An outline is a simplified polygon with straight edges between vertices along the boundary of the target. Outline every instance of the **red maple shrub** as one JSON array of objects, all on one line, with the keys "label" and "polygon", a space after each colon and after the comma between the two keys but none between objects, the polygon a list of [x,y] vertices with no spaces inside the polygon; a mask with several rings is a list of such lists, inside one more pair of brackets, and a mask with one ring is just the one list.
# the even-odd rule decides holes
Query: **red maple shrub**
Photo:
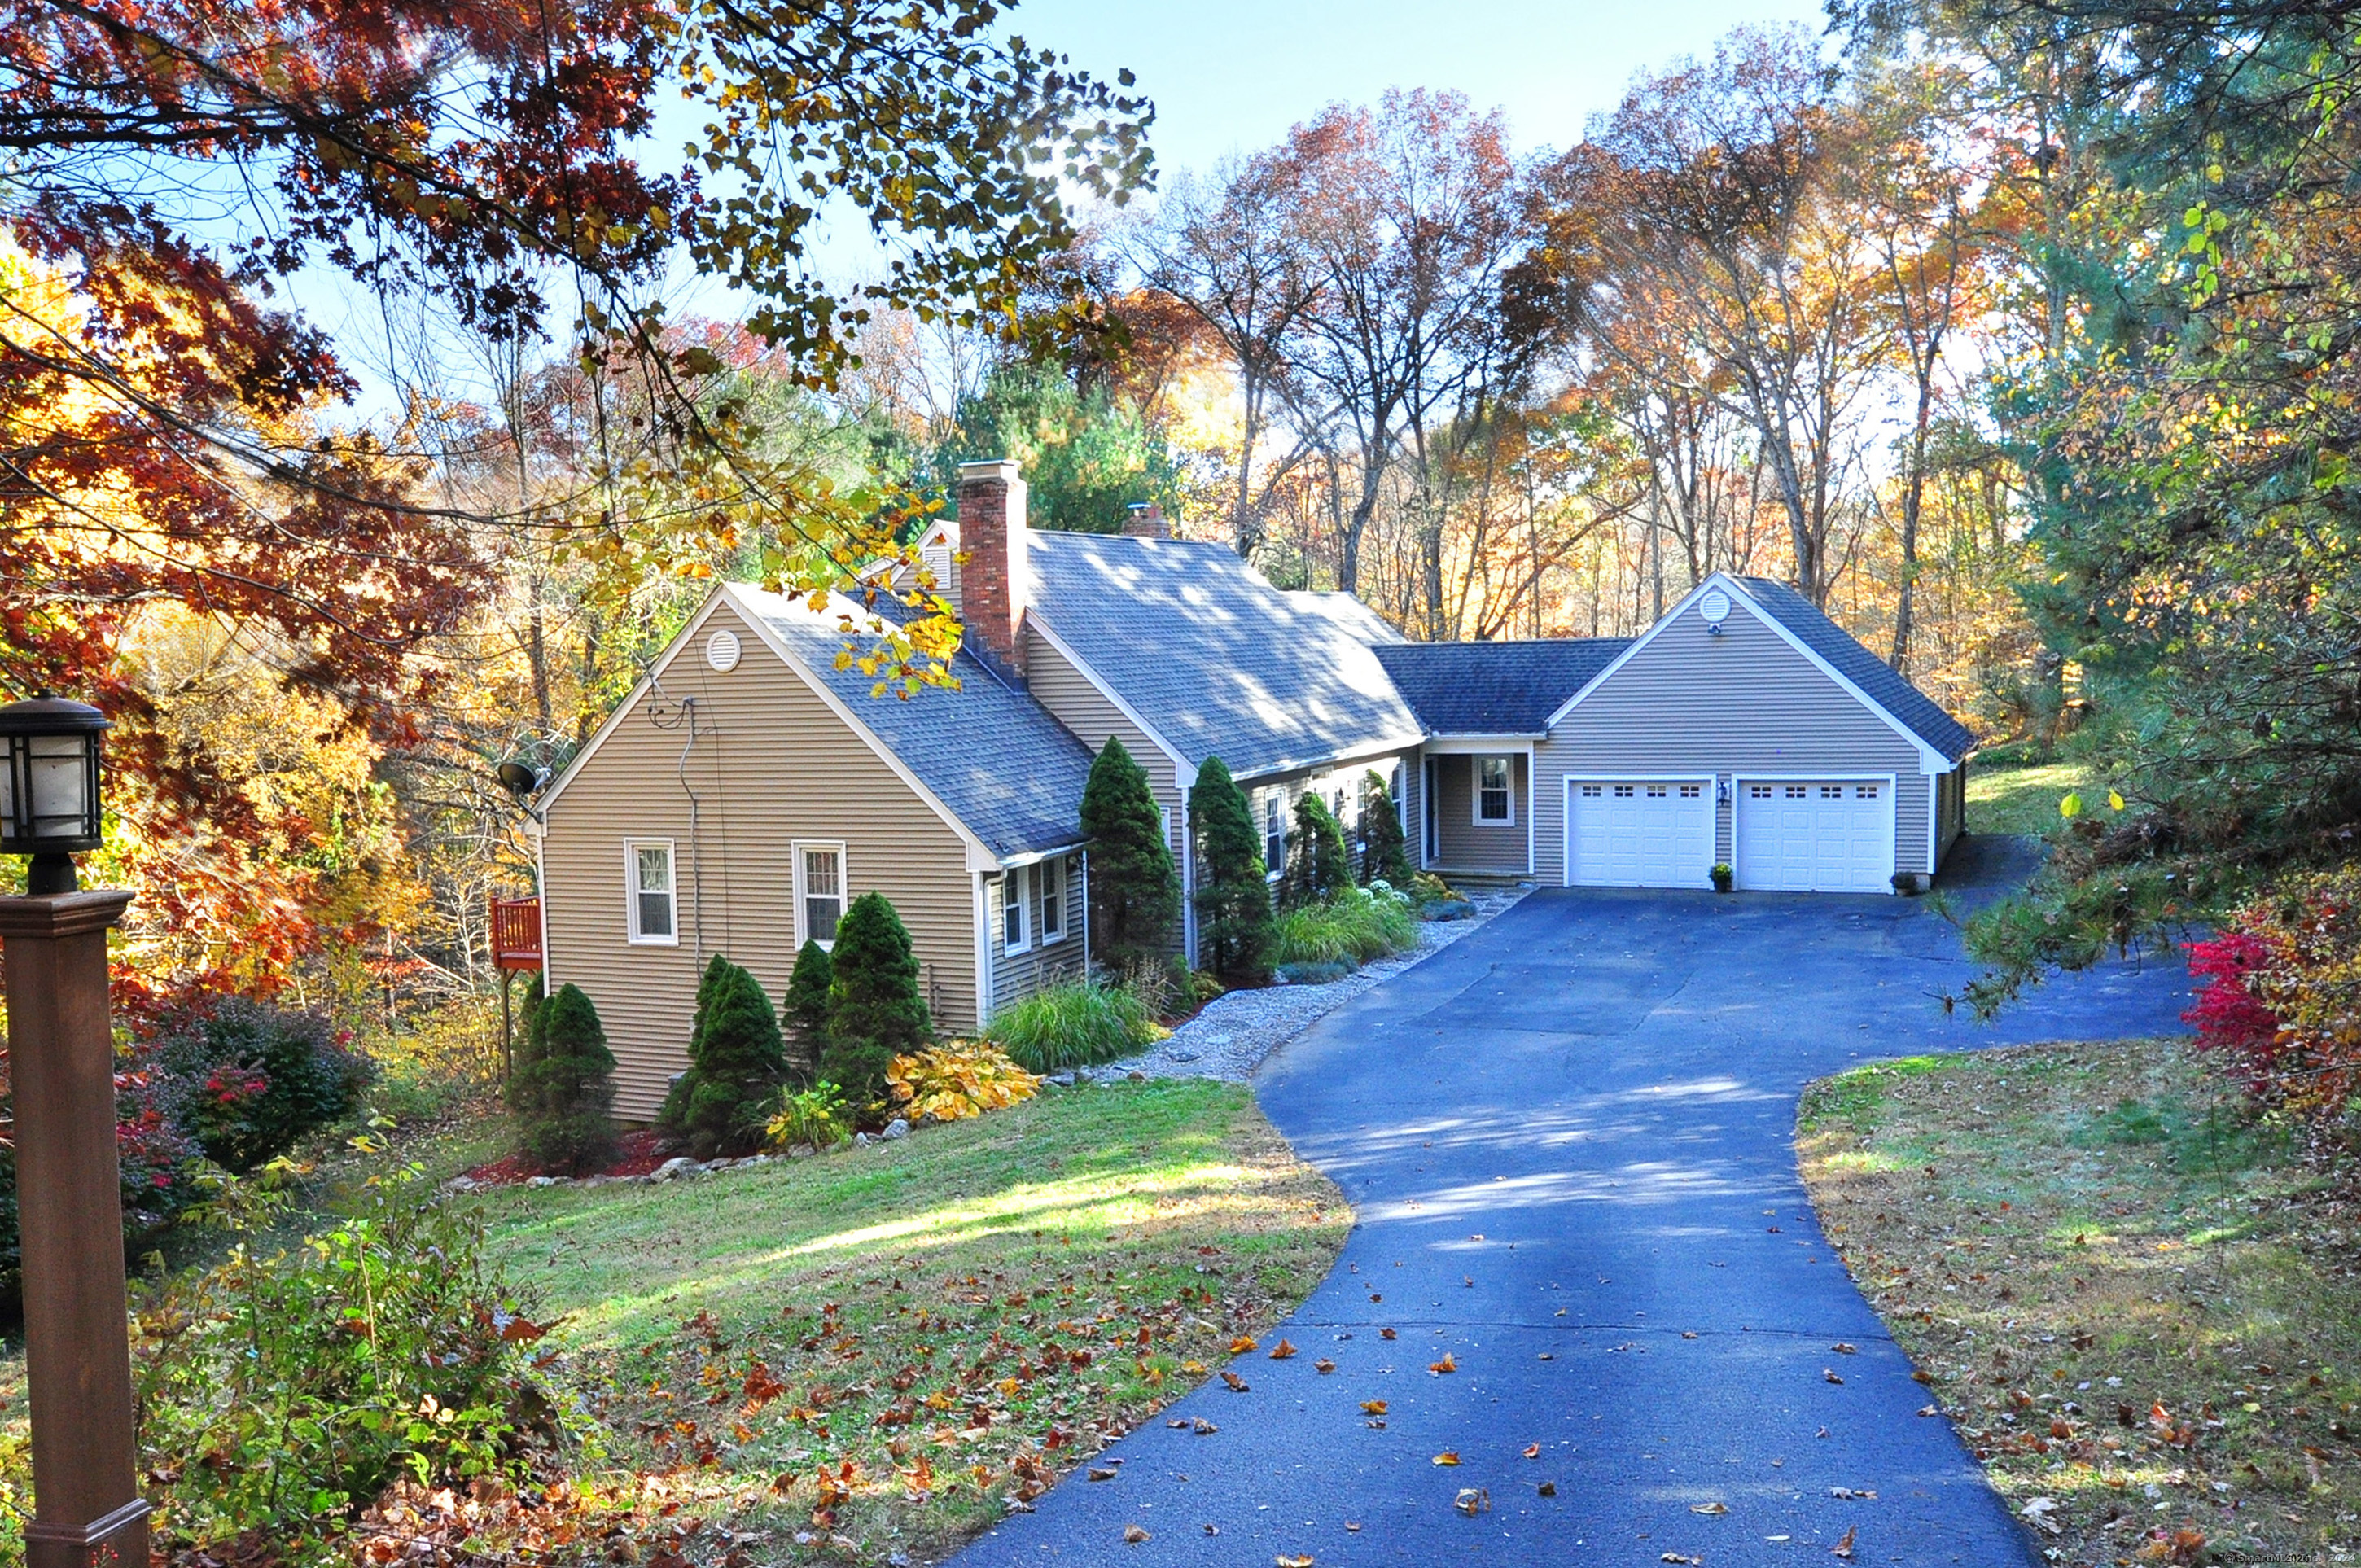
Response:
[{"label": "red maple shrub", "polygon": [[2190,968],[2205,984],[2183,1017],[2196,1031],[2198,1046],[2228,1059],[2256,1105],[2299,1126],[2317,1155],[2336,1159],[2361,1153],[2361,866],[2295,879],[2236,912],[2217,935],[2191,945]]}]

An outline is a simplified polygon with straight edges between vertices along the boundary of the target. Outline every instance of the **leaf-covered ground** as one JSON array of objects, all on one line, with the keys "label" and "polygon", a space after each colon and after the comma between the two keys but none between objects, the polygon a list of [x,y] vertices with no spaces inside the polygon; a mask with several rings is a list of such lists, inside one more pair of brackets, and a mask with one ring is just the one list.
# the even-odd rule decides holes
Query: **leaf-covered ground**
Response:
[{"label": "leaf-covered ground", "polygon": [[1806,1094],[1796,1138],[1804,1174],[1829,1236],[2005,1497],[2059,1563],[2334,1564],[2361,1559],[2361,1210],[2323,1190],[2179,1041],[2135,1041],[2096,1046],[2046,1046],[1868,1066],[1817,1083]]},{"label": "leaf-covered ground", "polygon": [[741,1562],[929,1560],[1041,1490],[1200,1379],[1236,1338],[1268,1329],[1316,1285],[1339,1250],[1350,1214],[1334,1187],[1296,1159],[1240,1088],[1194,1080],[1064,1090],[985,1118],[812,1159],[664,1186],[509,1190],[483,1200],[510,1276],[566,1321],[548,1339],[551,1376],[582,1399],[610,1436],[609,1453],[582,1468],[708,1521],[713,1540],[734,1531]]}]

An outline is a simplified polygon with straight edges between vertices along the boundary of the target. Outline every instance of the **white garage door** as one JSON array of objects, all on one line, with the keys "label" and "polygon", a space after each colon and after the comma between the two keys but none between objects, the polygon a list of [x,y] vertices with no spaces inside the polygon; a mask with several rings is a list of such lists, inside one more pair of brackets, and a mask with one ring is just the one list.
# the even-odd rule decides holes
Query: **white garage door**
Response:
[{"label": "white garage door", "polygon": [[1741,781],[1737,790],[1735,880],[1740,888],[1817,892],[1888,892],[1894,869],[1893,785],[1885,781]]},{"label": "white garage door", "polygon": [[1714,801],[1710,785],[1700,781],[1568,781],[1567,785],[1567,884],[1599,886],[1708,887],[1714,861]]}]

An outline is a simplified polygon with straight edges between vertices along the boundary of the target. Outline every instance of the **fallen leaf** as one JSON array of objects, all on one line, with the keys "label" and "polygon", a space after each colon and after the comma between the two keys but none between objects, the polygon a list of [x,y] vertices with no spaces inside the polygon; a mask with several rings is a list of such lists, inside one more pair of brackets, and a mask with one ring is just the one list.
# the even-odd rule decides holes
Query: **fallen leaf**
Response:
[{"label": "fallen leaf", "polygon": [[1455,1360],[1451,1353],[1447,1352],[1440,1361],[1429,1365],[1428,1369],[1432,1375],[1445,1375],[1455,1373],[1457,1369]]},{"label": "fallen leaf", "polygon": [[1683,1331],[1680,1337],[1685,1340],[1693,1341],[1700,1338],[1696,1331]]},{"label": "fallen leaf", "polygon": [[1527,1445],[1521,1452],[1522,1457],[1528,1460],[1537,1459],[1541,1451],[1540,1443],[1536,1442]]},{"label": "fallen leaf", "polygon": [[1874,1489],[1858,1489],[1843,1486],[1832,1486],[1828,1494],[1831,1497],[1843,1500],[1875,1500],[1878,1495]]},{"label": "fallen leaf", "polygon": [[1357,1521],[1346,1520],[1344,1527],[1349,1533],[1359,1533],[1363,1526]]},{"label": "fallen leaf", "polygon": [[1713,1501],[1691,1506],[1690,1511],[1695,1514],[1708,1516],[1719,1516],[1725,1515],[1730,1511],[1726,1504],[1719,1501]]},{"label": "fallen leaf", "polygon": [[1126,1544],[1137,1544],[1146,1542],[1151,1539],[1150,1532],[1144,1528],[1135,1523],[1126,1526],[1123,1534],[1123,1539]]},{"label": "fallen leaf", "polygon": [[1926,1418],[1938,1417],[1940,1413],[1939,1407],[1931,1404],[1918,1409],[1916,1413],[1919,1417]]},{"label": "fallen leaf", "polygon": [[1258,1348],[1257,1342],[1249,1337],[1240,1336],[1233,1341],[1229,1348],[1230,1354],[1236,1355],[1247,1354]]},{"label": "fallen leaf", "polygon": [[1700,1557],[1672,1552],[1661,1553],[1659,1562],[1680,1564],[1699,1564],[1703,1562]]},{"label": "fallen leaf", "polygon": [[1826,1382],[1834,1385],[1843,1385],[1844,1379],[1832,1369],[1824,1369],[1823,1376]]},{"label": "fallen leaf", "polygon": [[1221,1374],[1221,1377],[1224,1384],[1233,1391],[1243,1393],[1248,1391],[1249,1386],[1239,1375],[1231,1371],[1225,1371]]},{"label": "fallen leaf", "polygon": [[1835,1354],[1857,1354],[1857,1346],[1851,1343],[1844,1342],[1838,1342],[1830,1347]]},{"label": "fallen leaf", "polygon": [[1202,1526],[1203,1533],[1210,1537],[1218,1536],[1219,1530],[1217,1525],[1207,1523]]},{"label": "fallen leaf", "polygon": [[1487,1488],[1463,1488],[1458,1492],[1454,1504],[1455,1509],[1469,1517],[1491,1510],[1491,1502]]},{"label": "fallen leaf", "polygon": [[1297,1348],[1288,1340],[1284,1338],[1268,1353],[1268,1358],[1278,1360],[1291,1358],[1297,1354]]},{"label": "fallen leaf", "polygon": [[1292,1555],[1287,1554],[1280,1554],[1274,1557],[1274,1568],[1312,1568],[1314,1558],[1310,1554]]},{"label": "fallen leaf", "polygon": [[1390,1341],[1397,1339],[1396,1331],[1390,1328],[1380,1328],[1380,1339]]},{"label": "fallen leaf", "polygon": [[1557,1488],[1554,1481],[1545,1481],[1538,1485],[1537,1494],[1542,1497],[1554,1497],[1557,1493]]},{"label": "fallen leaf", "polygon": [[1316,1372],[1323,1376],[1331,1374],[1335,1370],[1335,1365],[1331,1359],[1322,1358],[1315,1361],[1314,1365]]},{"label": "fallen leaf", "polygon": [[1195,1435],[1213,1435],[1220,1431],[1215,1424],[1202,1418],[1194,1420],[1192,1431]]},{"label": "fallen leaf", "polygon": [[1433,1455],[1433,1464],[1439,1466],[1457,1466],[1462,1463],[1456,1451],[1448,1451]]},{"label": "fallen leaf", "polygon": [[1117,1478],[1120,1473],[1118,1469],[1108,1467],[1093,1467],[1088,1470],[1087,1478],[1093,1482],[1105,1482]]},{"label": "fallen leaf", "polygon": [[1389,1408],[1388,1401],[1381,1399],[1374,1399],[1362,1402],[1360,1408],[1366,1413],[1372,1415],[1385,1415]]},{"label": "fallen leaf", "polygon": [[1854,1555],[1854,1546],[1857,1531],[1857,1527],[1848,1529],[1844,1535],[1832,1550],[1832,1554],[1841,1559],[1850,1560]]},{"label": "fallen leaf", "polygon": [[1190,1427],[1191,1422],[1188,1419],[1170,1419],[1166,1423],[1169,1428],[1184,1430]]},{"label": "fallen leaf", "polygon": [[1553,1353],[1539,1353],[1538,1359],[1543,1361],[1550,1361],[1554,1359]]}]

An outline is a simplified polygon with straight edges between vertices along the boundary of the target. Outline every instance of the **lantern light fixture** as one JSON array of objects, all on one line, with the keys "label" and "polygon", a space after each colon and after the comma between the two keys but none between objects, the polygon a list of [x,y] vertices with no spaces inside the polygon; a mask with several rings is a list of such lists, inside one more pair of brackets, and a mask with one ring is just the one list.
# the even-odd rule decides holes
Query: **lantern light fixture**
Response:
[{"label": "lantern light fixture", "polygon": [[78,885],[71,855],[98,849],[102,844],[101,737],[112,725],[97,707],[57,696],[45,687],[31,699],[0,707],[0,853],[31,857],[26,891],[35,896],[72,893]]}]

